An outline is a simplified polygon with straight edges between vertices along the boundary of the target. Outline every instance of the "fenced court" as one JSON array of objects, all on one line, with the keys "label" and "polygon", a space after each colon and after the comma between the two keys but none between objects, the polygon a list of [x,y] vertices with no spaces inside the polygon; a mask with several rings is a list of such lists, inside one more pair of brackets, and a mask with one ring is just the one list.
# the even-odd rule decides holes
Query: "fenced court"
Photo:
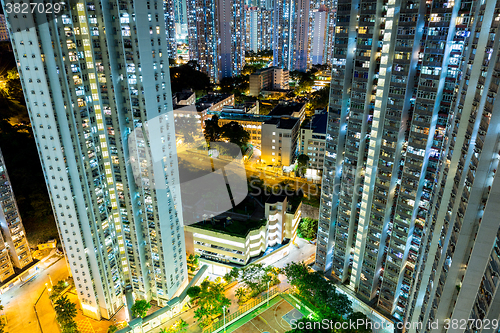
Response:
[{"label": "fenced court", "polygon": [[258,309],[241,319],[242,322],[246,322],[241,326],[235,329],[234,329],[236,325],[228,327],[227,332],[244,333],[263,333],[267,332],[272,333],[283,333],[290,330],[292,321],[298,320],[303,317],[302,313],[296,309],[282,297],[277,297],[272,300],[274,304],[270,304],[270,306],[263,305],[264,309]]},{"label": "fenced court", "polygon": [[[280,291],[278,287],[270,290],[268,298],[267,293],[263,294],[241,308],[236,312],[226,316],[225,320],[226,326],[226,332],[249,333],[283,333],[290,330],[292,322],[306,316],[311,315],[311,310],[294,296],[289,294],[288,290]],[[219,333],[224,332],[223,328],[224,324],[224,316],[211,326],[205,329],[203,333]]]}]

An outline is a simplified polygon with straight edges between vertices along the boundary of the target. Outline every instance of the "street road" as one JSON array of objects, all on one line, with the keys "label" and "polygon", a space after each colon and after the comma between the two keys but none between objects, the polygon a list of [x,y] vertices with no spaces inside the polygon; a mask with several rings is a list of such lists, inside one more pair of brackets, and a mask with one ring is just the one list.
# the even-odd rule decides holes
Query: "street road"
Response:
[{"label": "street road", "polygon": [[[41,332],[40,328],[35,315],[35,311],[33,306],[42,293],[47,283],[50,287],[49,274],[54,284],[58,281],[67,278],[69,274],[65,260],[58,256],[54,256],[46,264],[42,264],[40,268],[45,268],[56,260],[59,260],[45,270],[41,270],[35,278],[23,285],[17,286],[11,289],[4,294],[0,295],[1,304],[5,306],[4,311],[7,317],[7,324],[6,331],[13,333],[37,333]],[[47,290],[45,290],[37,306],[38,315],[40,319],[44,333],[56,333],[60,332],[59,327],[55,320],[55,312],[50,304],[48,297]]]},{"label": "street road", "polygon": [[[269,170],[261,169],[257,168],[257,164],[253,162],[246,162],[244,166],[247,178],[254,176],[261,179],[269,186],[274,186],[285,180],[291,184],[286,188],[290,191],[300,188],[307,195],[315,196],[320,194],[319,186],[303,178],[290,177],[278,174]],[[180,169],[180,181],[182,182],[192,180],[212,172],[212,163],[210,158],[202,151],[190,150],[178,154]],[[224,168],[230,161],[230,159],[222,159],[214,158],[213,161],[215,170]]]}]

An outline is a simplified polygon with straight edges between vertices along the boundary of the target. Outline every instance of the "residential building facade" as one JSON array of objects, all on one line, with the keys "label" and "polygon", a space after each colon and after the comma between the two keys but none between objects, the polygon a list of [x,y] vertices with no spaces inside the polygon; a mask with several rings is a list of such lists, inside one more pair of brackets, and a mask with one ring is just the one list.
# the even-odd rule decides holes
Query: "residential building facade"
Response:
[{"label": "residential building facade", "polygon": [[7,41],[11,38],[9,38],[9,34],[7,26],[5,19],[5,16],[2,14],[0,14],[0,41]]},{"label": "residential building facade", "polygon": [[272,118],[266,121],[262,124],[261,135],[261,162],[268,165],[285,166],[289,166],[294,163],[297,150],[297,141],[300,125],[300,119],[286,116],[279,118]]},{"label": "residential building facade", "polygon": [[197,61],[201,71],[205,73],[215,82],[218,80],[219,67],[217,41],[218,36],[217,27],[217,21],[215,1],[209,0],[187,0],[188,24],[188,37],[189,59]]},{"label": "residential building facade", "polygon": [[272,66],[272,67],[265,68],[257,71],[251,74],[249,80],[249,96],[258,96],[264,90],[268,91],[279,90],[285,90],[289,89],[289,71],[283,69],[279,67]]},{"label": "residential building facade", "polygon": [[315,114],[308,123],[303,124],[300,130],[300,143],[299,154],[303,154],[309,156],[308,169],[311,169],[311,176],[320,176],[323,169],[325,155],[326,135],[327,119],[328,115],[327,112],[321,112]]},{"label": "residential building facade", "polygon": [[[381,310],[401,320],[413,312],[409,302],[416,279],[417,258],[427,251],[422,245],[423,237],[429,233],[435,197],[442,171],[447,141],[446,129],[459,123],[453,121],[453,100],[459,98],[455,88],[464,81],[461,70],[468,65],[464,60],[465,45],[473,34],[467,31],[468,11],[476,2],[465,2],[460,5],[439,1],[427,2],[391,1],[385,4],[371,1],[337,1],[333,67],[327,129],[325,162],[323,175],[316,266],[348,285],[364,300],[372,302]],[[480,13],[476,11],[474,22],[480,21]]]},{"label": "residential building facade", "polygon": [[239,74],[244,65],[245,59],[245,17],[243,0],[218,0],[214,1],[200,0],[187,0],[188,20],[188,30],[189,58],[198,62],[200,69],[208,75],[212,81],[217,82],[225,77],[231,77]]},{"label": "residential building facade", "polygon": [[174,0],[173,4],[174,8],[175,28],[176,40],[180,42],[186,42],[188,35],[188,19],[187,4],[188,0]]},{"label": "residential building facade", "polygon": [[268,9],[264,7],[245,6],[246,32],[246,47],[245,51],[252,51],[256,53],[260,51],[268,50],[272,50],[273,32],[273,13],[272,8]]},{"label": "residential building facade", "polygon": [[[177,59],[177,47],[176,24],[176,19],[177,21],[176,15],[179,14],[175,5],[176,0],[163,0],[163,4],[165,21],[165,30],[167,46],[167,50],[169,58],[173,59]],[[151,22],[154,20],[151,16]],[[156,16],[155,19],[156,22]]]},{"label": "residential building facade", "polygon": [[274,5],[274,21],[273,44],[273,65],[288,70],[306,71],[309,46],[309,15],[311,8],[311,0],[275,0]]},{"label": "residential building facade", "polygon": [[[500,4],[496,1],[473,1],[456,4],[445,11],[437,10],[430,15],[437,18],[428,24],[431,31],[438,27],[438,20],[450,15],[456,18],[449,49],[442,50],[442,54],[460,58],[459,66],[449,66],[448,75],[452,69],[458,72],[454,95],[450,102],[449,120],[444,134],[446,138],[436,165],[439,171],[435,190],[432,194],[426,221],[427,231],[421,242],[422,249],[416,263],[416,275],[409,294],[406,322],[419,321],[425,324],[438,321],[441,325],[426,330],[415,328],[412,332],[443,331],[445,321],[468,323],[452,327],[454,332],[487,332],[498,329],[482,324],[496,320],[500,317],[499,279],[500,275],[500,223],[498,219],[500,181],[497,173],[500,157],[500,142],[498,136],[500,116],[496,111],[500,106],[499,92],[500,76],[500,55],[499,46]],[[430,40],[426,46],[431,47]]]},{"label": "residential building facade", "polygon": [[[4,159],[0,149],[0,224],[2,231],[2,237],[8,248],[12,265],[18,269],[22,269],[27,266],[33,261],[29,245],[17,204],[15,198],[7,171]],[[0,272],[0,280],[4,277]],[[0,261],[4,258],[0,257]]]},{"label": "residential building facade", "polygon": [[[151,6],[136,8],[133,1],[121,1],[119,5],[101,1],[77,1],[72,7],[62,4],[60,16],[49,24],[35,24],[46,17],[36,12],[25,14],[21,20],[13,13],[6,15],[30,118],[62,244],[73,276],[78,297],[84,314],[96,319],[111,318],[124,303],[123,293],[131,293],[134,299],[156,300],[160,305],[165,304],[187,283],[187,276],[180,192],[178,185],[178,173],[164,14],[162,2],[151,2]],[[65,42],[54,46],[54,38]]]},{"label": "residential building facade", "polygon": [[324,64],[326,60],[324,56],[326,43],[328,37],[326,35],[327,31],[328,11],[325,5],[321,4],[319,8],[311,11],[312,28],[310,34],[311,32],[311,40],[309,48],[309,61],[311,65],[320,64]]}]

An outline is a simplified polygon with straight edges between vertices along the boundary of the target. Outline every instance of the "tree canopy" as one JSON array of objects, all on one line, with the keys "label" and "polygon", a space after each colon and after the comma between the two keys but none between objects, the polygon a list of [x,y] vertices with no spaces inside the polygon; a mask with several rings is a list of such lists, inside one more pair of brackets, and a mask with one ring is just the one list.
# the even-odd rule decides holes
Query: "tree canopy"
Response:
[{"label": "tree canopy", "polygon": [[335,285],[330,280],[326,280],[322,274],[318,272],[310,272],[307,266],[303,263],[298,263],[292,262],[283,269],[284,274],[287,276],[289,283],[297,288],[300,295],[316,306],[318,313],[321,318],[329,318],[333,315],[347,316],[352,313],[351,302],[345,294],[337,293]]},{"label": "tree canopy", "polygon": [[194,298],[198,297],[201,291],[201,288],[198,286],[193,286],[189,288],[188,288],[186,292],[189,297]]},{"label": "tree canopy", "polygon": [[205,280],[200,284],[201,290],[199,294],[198,307],[194,312],[197,319],[201,327],[205,327],[211,324],[214,319],[222,314],[224,310],[224,307],[230,307],[231,301],[225,296],[223,284]]},{"label": "tree canopy", "polygon": [[310,159],[309,156],[308,156],[304,154],[300,154],[297,158],[297,164],[299,173],[302,175],[304,174],[306,169],[307,169],[308,163]]},{"label": "tree canopy", "polygon": [[61,326],[62,330],[62,333],[74,333],[78,332],[77,327],[75,320],[74,320],[77,314],[76,304],[70,301],[67,296],[63,296],[57,300],[54,304],[54,309],[56,313],[56,319]]},{"label": "tree canopy", "polygon": [[330,86],[328,83],[327,85],[320,89],[314,92],[310,95],[310,99],[311,107],[314,109],[323,109],[327,107],[329,102]]},{"label": "tree canopy", "polygon": [[148,310],[151,308],[151,304],[145,300],[137,300],[133,305],[131,309],[133,317],[139,317],[144,318],[147,314]]},{"label": "tree canopy", "polygon": [[268,289],[268,281],[270,287],[280,283],[278,276],[280,272],[280,270],[272,266],[268,266],[264,267],[263,264],[252,264],[240,269],[234,268],[230,273],[226,274],[233,278],[240,278],[245,286],[250,292],[250,296],[253,297],[264,291]]},{"label": "tree canopy", "polygon": [[304,218],[303,218],[299,225],[298,230],[299,235],[300,233],[300,237],[308,239],[312,239],[316,238],[318,226],[318,220],[307,217],[306,217]]},{"label": "tree canopy", "polygon": [[303,318],[295,323],[294,328],[286,333],[310,333],[314,332],[329,333],[337,332],[348,333],[369,333],[368,326],[364,325],[356,326],[355,330],[351,328],[345,329],[327,328],[317,324],[326,320],[333,323],[340,322],[349,322],[358,323],[357,319],[362,319],[364,323],[368,322],[367,316],[359,312],[353,312],[352,307],[352,303],[345,294],[337,292],[334,284],[329,280],[325,279],[324,275],[318,272],[311,272],[303,262],[298,263],[292,262],[287,265],[282,271],[287,277],[290,284],[296,287],[299,295],[316,307],[315,317],[311,318]]},{"label": "tree canopy", "polygon": [[176,67],[170,67],[171,88],[173,93],[188,89],[192,89],[199,92],[198,94],[204,94],[208,91],[210,91],[212,86],[209,77],[204,73],[198,70],[197,69],[197,64],[190,63],[192,64],[187,64]]},{"label": "tree canopy", "polygon": [[234,121],[227,123],[220,127],[218,123],[219,118],[215,114],[212,118],[205,121],[205,137],[208,142],[215,142],[222,141],[223,138],[234,144],[242,148],[247,144],[250,139],[250,135],[241,125]]}]

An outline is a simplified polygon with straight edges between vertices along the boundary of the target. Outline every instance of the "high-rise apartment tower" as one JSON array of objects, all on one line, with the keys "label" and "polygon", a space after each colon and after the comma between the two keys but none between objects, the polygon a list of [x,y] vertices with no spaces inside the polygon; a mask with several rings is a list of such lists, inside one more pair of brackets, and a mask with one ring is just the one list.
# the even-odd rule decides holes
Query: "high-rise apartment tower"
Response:
[{"label": "high-rise apartment tower", "polygon": [[274,15],[273,22],[274,26],[273,37],[273,65],[289,70],[293,70],[306,71],[308,60],[309,36],[309,14],[311,7],[311,0],[275,0],[274,5]]},{"label": "high-rise apartment tower", "polygon": [[187,0],[188,16],[188,32],[190,60],[194,60],[198,62],[200,69],[210,77],[212,81],[217,82],[225,77],[231,77],[239,74],[244,65],[245,49],[245,14],[243,0]]},{"label": "high-rise apartment tower", "polygon": [[[445,134],[448,139],[439,157],[438,168],[440,172],[431,198],[426,221],[426,229],[416,265],[416,273],[408,298],[406,319],[407,323],[420,322],[424,324],[424,328],[412,327],[411,332],[441,332],[447,323],[453,332],[487,332],[498,331],[498,321],[500,314],[500,222],[500,177],[497,172],[500,158],[500,140],[498,135],[500,126],[500,101],[498,97],[500,81],[500,2],[493,0],[480,1],[442,2],[436,3],[431,12],[430,29],[447,17],[433,13],[443,13],[443,7],[448,8],[445,12],[456,25],[449,33],[452,40],[441,52],[445,58],[448,53],[452,59],[456,55],[461,56],[457,69],[460,73],[452,100]],[[430,322],[440,324],[429,328]]]},{"label": "high-rise apartment tower", "polygon": [[477,33],[467,30],[467,20],[473,17],[475,22],[481,21],[484,15],[478,12],[466,19],[464,9],[470,4],[435,0],[431,2],[398,0],[376,1],[341,1],[337,5],[333,65],[320,215],[316,265],[346,283],[366,301],[374,301],[379,308],[402,320],[411,312],[409,303],[416,277],[418,256],[425,252],[422,241],[428,234],[436,204],[434,200],[443,168],[445,148],[448,143],[447,128],[453,126],[454,100],[458,98],[457,85],[465,82],[460,70],[467,65],[464,61],[470,36]]},{"label": "high-rise apartment tower", "polygon": [[0,238],[0,281],[3,281],[10,276],[14,274],[13,266],[21,270],[32,262],[32,257],[26,235],[19,212],[13,191],[11,186],[2,152],[0,150],[0,224],[2,231]]},{"label": "high-rise apartment tower", "polygon": [[156,299],[160,305],[172,298],[187,281],[187,275],[180,195],[178,187],[178,175],[164,12],[163,1],[78,1],[64,2],[56,18],[35,11],[24,14],[6,13],[9,30],[34,134],[60,236],[84,313],[95,318],[110,318],[124,303],[123,293],[131,291],[136,299]]}]

